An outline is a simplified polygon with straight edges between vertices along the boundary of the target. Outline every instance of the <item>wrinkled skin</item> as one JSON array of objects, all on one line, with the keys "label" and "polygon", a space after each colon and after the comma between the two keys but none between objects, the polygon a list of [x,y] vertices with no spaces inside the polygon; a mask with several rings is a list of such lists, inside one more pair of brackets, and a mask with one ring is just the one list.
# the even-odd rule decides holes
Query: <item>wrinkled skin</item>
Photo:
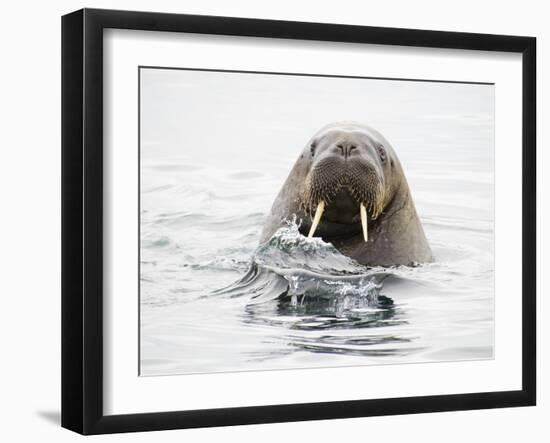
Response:
[{"label": "wrinkled skin", "polygon": [[[431,261],[432,254],[416,211],[402,167],[391,145],[380,133],[364,125],[353,123],[335,123],[322,128],[307,144],[296,162],[273,205],[261,235],[261,242],[267,241],[286,220],[292,220],[295,215],[302,235],[308,235],[317,206],[321,200],[325,202],[325,210],[313,236],[331,243],[342,253],[365,265],[376,266],[409,265]],[[361,203],[365,204],[368,223],[368,242],[364,240],[359,208]]]}]

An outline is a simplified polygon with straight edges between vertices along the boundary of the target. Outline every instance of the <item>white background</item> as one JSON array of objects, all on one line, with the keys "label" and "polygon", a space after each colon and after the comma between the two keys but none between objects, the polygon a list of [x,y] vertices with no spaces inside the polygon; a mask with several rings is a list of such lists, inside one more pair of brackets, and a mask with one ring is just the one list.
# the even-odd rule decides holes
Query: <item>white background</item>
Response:
[{"label": "white background", "polygon": [[[84,6],[242,16],[369,25],[526,35],[538,36],[539,68],[539,150],[542,151],[543,122],[549,119],[541,110],[550,100],[547,91],[542,89],[541,80],[548,68],[550,30],[545,29],[547,15],[542,2],[524,1],[520,7],[508,8],[501,2],[379,2],[375,3],[344,1],[326,3],[298,1],[258,2],[232,1],[152,2],[135,1],[83,2],[11,3],[4,5],[1,45],[2,65],[0,76],[3,147],[0,168],[2,215],[0,220],[2,236],[2,293],[0,389],[2,426],[0,432],[5,441],[71,441],[82,437],[59,428],[60,354],[60,15]],[[475,411],[359,419],[136,434],[100,437],[95,440],[168,441],[232,441],[247,442],[310,439],[327,442],[344,437],[392,441],[515,441],[519,440],[546,441],[549,435],[547,420],[550,409],[550,390],[542,372],[548,371],[548,351],[543,349],[550,332],[550,327],[541,320],[548,304],[543,298],[549,281],[541,277],[539,291],[539,407],[486,411]],[[540,256],[539,274],[547,262],[547,244]],[[547,221],[547,208],[542,207],[539,225]],[[548,184],[539,182],[539,189],[544,196]],[[549,238],[541,233],[541,247]],[[544,160],[539,158],[539,179]]]}]

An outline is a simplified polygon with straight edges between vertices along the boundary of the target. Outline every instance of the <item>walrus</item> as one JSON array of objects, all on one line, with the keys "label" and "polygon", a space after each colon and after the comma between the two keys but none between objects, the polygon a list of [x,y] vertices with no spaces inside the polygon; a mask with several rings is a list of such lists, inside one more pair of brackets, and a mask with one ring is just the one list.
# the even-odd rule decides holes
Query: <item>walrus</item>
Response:
[{"label": "walrus", "polygon": [[305,146],[274,202],[262,232],[260,242],[266,242],[286,222],[295,219],[301,233],[310,237],[321,237],[323,241],[332,243],[340,252],[364,265],[375,266],[414,265],[432,260],[432,253],[417,213],[403,169],[393,148],[381,134],[369,126],[352,122],[331,123],[317,132]]}]

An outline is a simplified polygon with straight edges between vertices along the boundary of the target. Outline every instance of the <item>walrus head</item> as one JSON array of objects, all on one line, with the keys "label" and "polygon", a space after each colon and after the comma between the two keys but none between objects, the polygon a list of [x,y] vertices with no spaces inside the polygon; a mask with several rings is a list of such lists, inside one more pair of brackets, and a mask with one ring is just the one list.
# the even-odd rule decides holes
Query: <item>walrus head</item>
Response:
[{"label": "walrus head", "polygon": [[329,240],[354,235],[362,232],[364,240],[368,241],[369,225],[377,220],[391,200],[399,183],[395,179],[400,174],[392,174],[392,169],[401,168],[390,145],[381,137],[376,137],[376,133],[365,129],[366,126],[350,123],[326,126],[312,138],[303,153],[310,158],[310,166],[304,181],[301,196],[302,211],[312,220],[311,225],[307,226],[309,238],[315,234]]},{"label": "walrus head", "polygon": [[330,124],[315,134],[304,147],[276,198],[262,230],[260,242],[266,242],[282,227],[290,221],[296,221],[301,234],[319,237],[331,244],[343,254],[364,265],[381,266],[406,265],[431,261],[432,254],[414,204],[403,169],[395,152],[389,142],[379,132],[364,124],[343,122]]}]

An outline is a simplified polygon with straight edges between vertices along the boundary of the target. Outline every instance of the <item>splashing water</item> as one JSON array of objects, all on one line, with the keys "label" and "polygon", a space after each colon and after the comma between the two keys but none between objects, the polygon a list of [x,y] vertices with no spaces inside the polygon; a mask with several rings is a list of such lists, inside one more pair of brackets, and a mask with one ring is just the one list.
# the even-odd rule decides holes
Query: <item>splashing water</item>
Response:
[{"label": "splashing water", "polygon": [[304,306],[307,299],[309,305],[324,299],[332,301],[331,306],[354,306],[358,304],[375,306],[378,301],[378,292],[385,277],[389,275],[384,269],[369,269],[359,264],[352,259],[343,255],[330,243],[326,243],[319,238],[308,238],[300,234],[299,227],[295,221],[288,221],[285,226],[278,230],[269,241],[259,247],[253,255],[251,267],[245,277],[237,283],[225,289],[215,292],[233,297],[247,297],[251,294],[248,306],[280,299],[290,302],[291,306]]}]

